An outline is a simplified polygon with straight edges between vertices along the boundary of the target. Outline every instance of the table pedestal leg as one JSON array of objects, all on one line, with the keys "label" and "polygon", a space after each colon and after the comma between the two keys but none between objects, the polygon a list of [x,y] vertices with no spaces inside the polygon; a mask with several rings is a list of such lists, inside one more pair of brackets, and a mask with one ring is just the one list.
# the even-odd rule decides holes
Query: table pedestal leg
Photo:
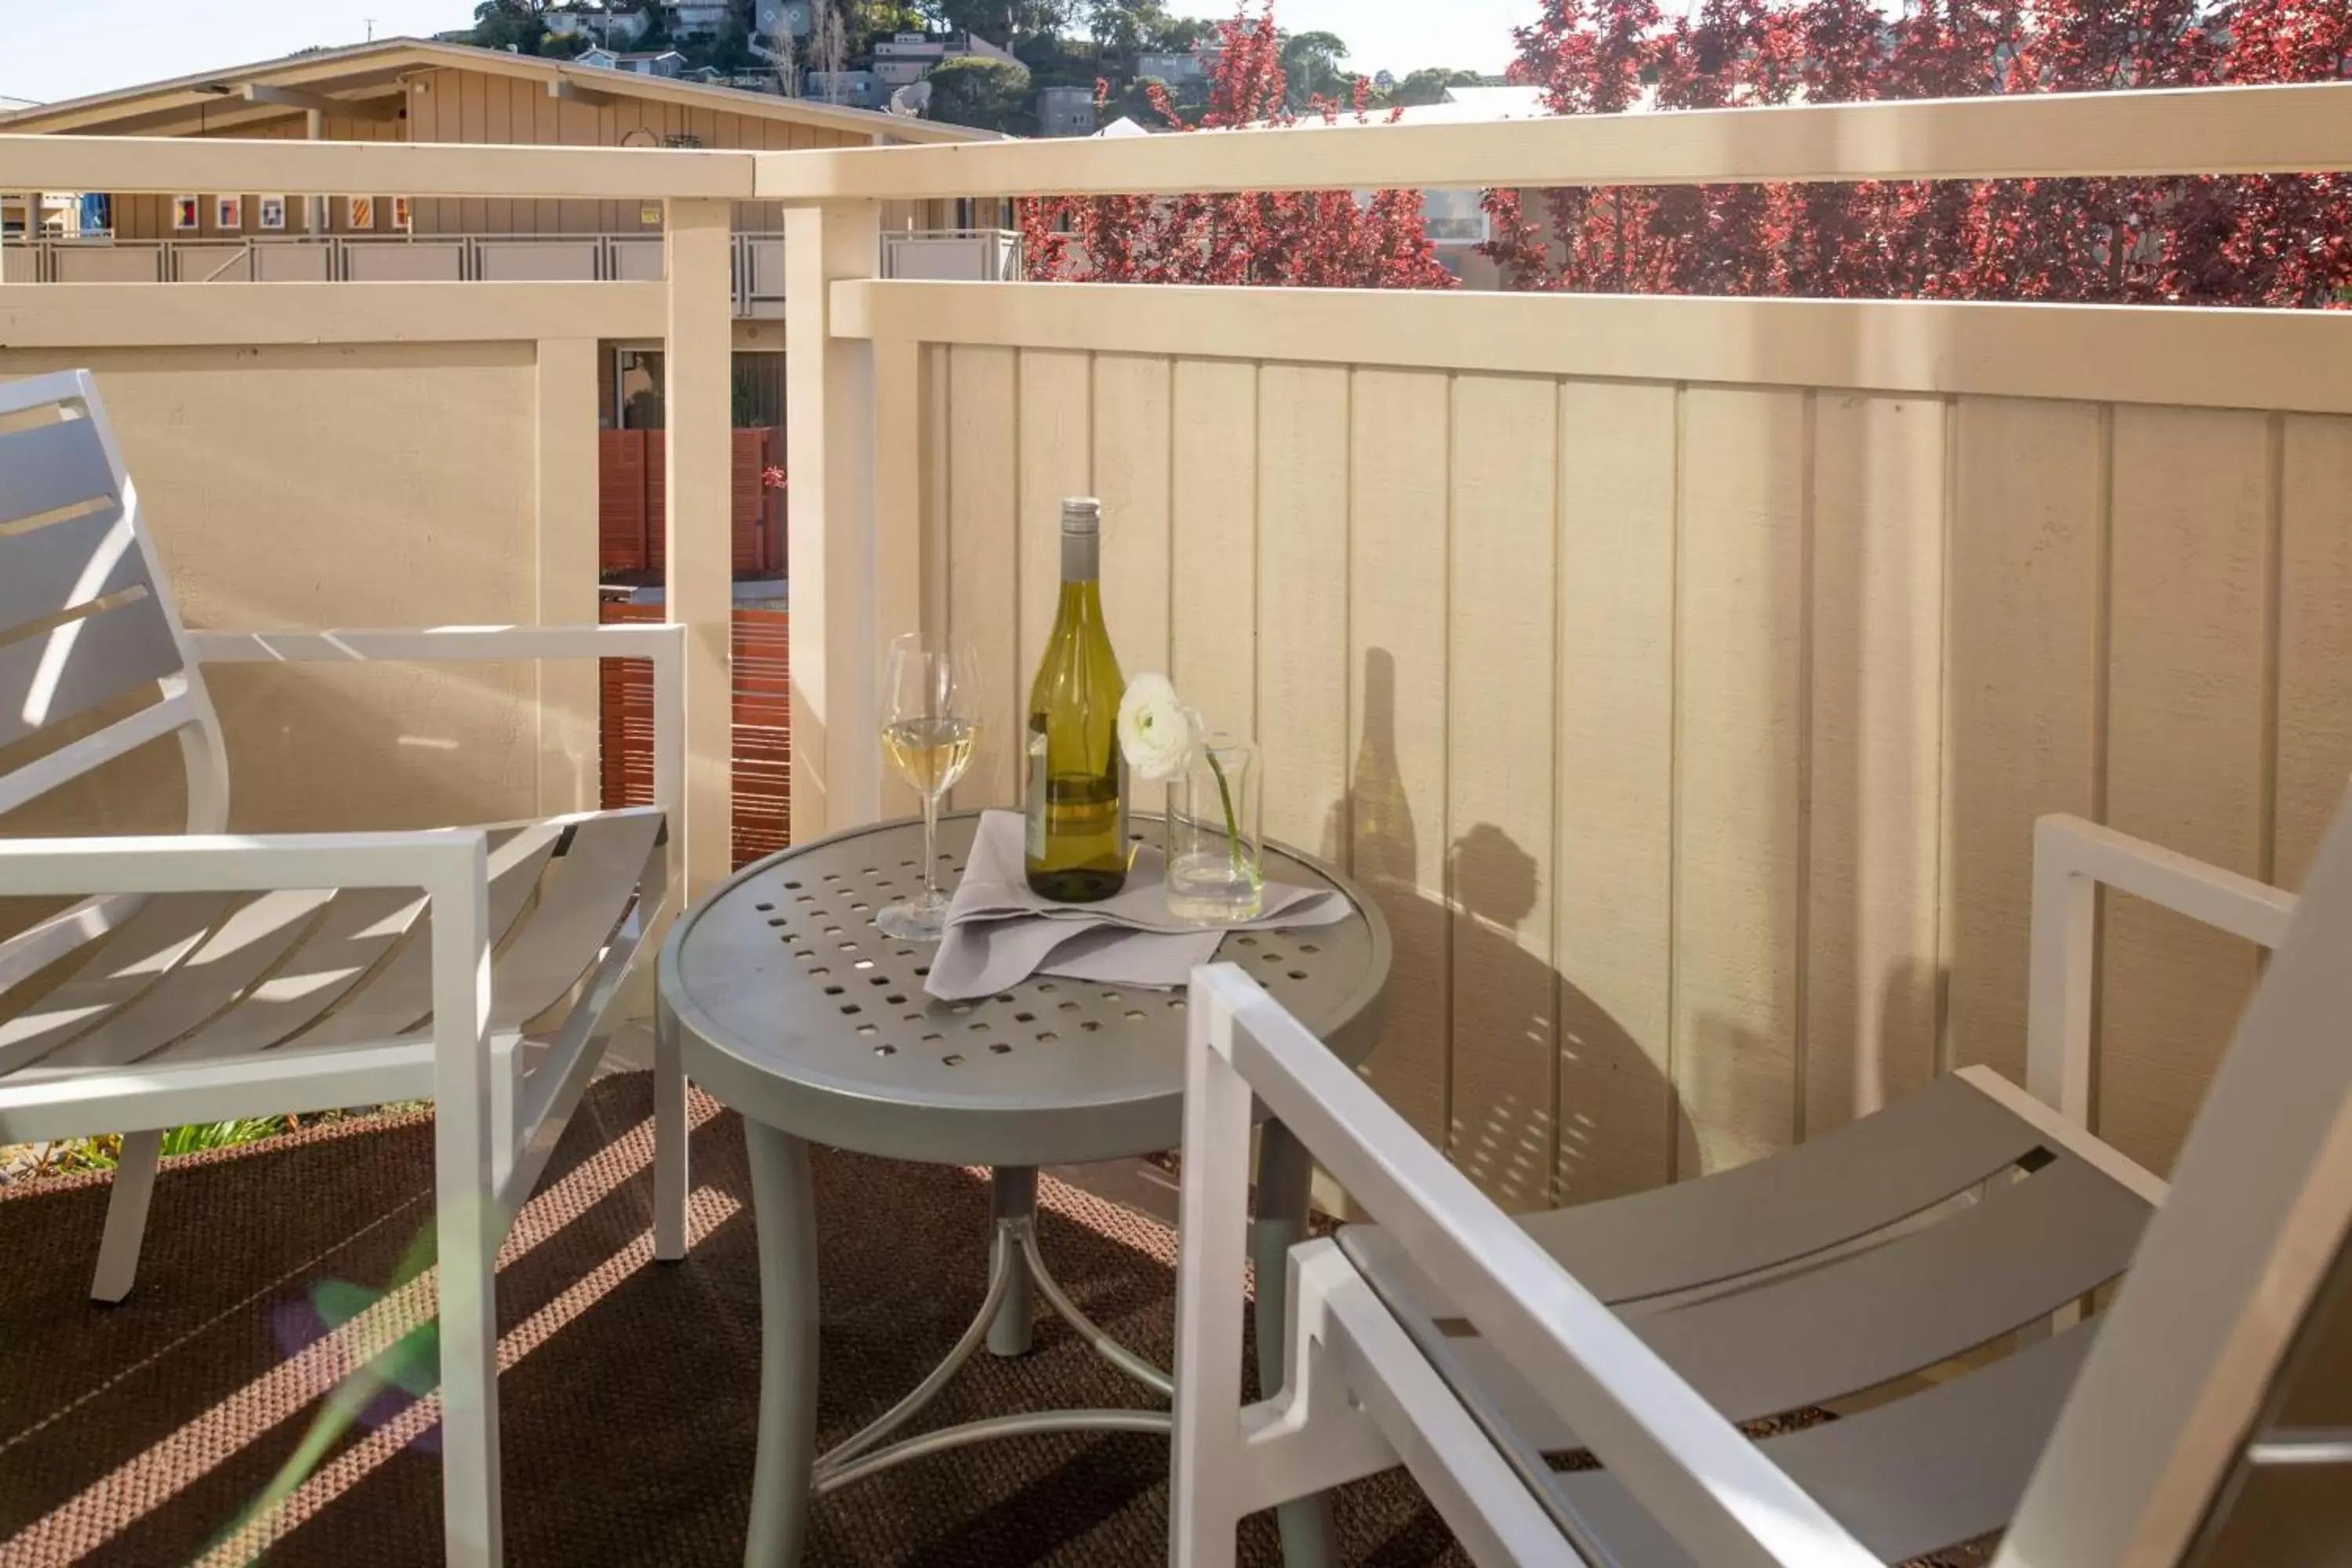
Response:
[{"label": "table pedestal leg", "polygon": [[[1255,1326],[1261,1397],[1271,1397],[1284,1386],[1287,1347],[1287,1252],[1306,1238],[1313,1163],[1306,1147],[1277,1120],[1265,1122],[1260,1142],[1253,1257],[1255,1276]],[[1318,1495],[1284,1503],[1276,1512],[1286,1568],[1320,1568],[1333,1561],[1335,1533],[1328,1498]]]},{"label": "table pedestal leg", "polygon": [[760,1266],[762,1335],[757,1453],[745,1558],[746,1568],[796,1568],[805,1542],[816,1432],[819,1321],[817,1236],[807,1145],[803,1141],[746,1118],[743,1123],[751,1176]]},{"label": "table pedestal leg", "polygon": [[[1015,1357],[1028,1352],[1033,1340],[1032,1281],[1026,1260],[1016,1249],[1009,1260],[1011,1277],[1004,1300],[990,1329],[987,1342],[990,1352],[1000,1357]],[[992,1173],[994,1220],[1034,1220],[1038,1175],[1034,1168],[998,1167]]]}]

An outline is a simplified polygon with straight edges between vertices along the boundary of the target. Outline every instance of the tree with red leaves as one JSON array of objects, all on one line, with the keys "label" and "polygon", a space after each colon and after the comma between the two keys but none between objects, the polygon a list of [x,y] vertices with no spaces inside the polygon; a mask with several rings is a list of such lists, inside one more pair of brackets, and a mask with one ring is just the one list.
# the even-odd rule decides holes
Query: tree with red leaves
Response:
[{"label": "tree with red leaves", "polygon": [[[1346,192],[1030,199],[1018,204],[1029,276],[1034,280],[1441,289],[1456,285],[1428,239],[1419,192],[1381,190],[1364,200]],[[1299,118],[1286,106],[1288,84],[1275,22],[1275,0],[1238,1],[1236,14],[1215,29],[1219,54],[1204,110],[1189,120],[1160,88],[1151,91],[1154,108],[1168,134],[1202,133],[1264,126],[1296,127]],[[1367,121],[1370,84],[1359,79],[1352,105],[1312,99],[1308,113],[1329,125],[1347,116]]]},{"label": "tree with red leaves", "polygon": [[[2352,176],[2331,174],[2194,182],[2195,190],[2184,200],[2181,226],[2196,241],[2168,258],[2167,285],[2180,291],[2314,308],[2352,302]],[[2221,10],[2216,30],[2227,36],[2229,79],[2256,84],[2352,79],[2352,6],[2340,0],[2235,0]]]},{"label": "tree with red leaves", "polygon": [[[1521,192],[1489,193],[1490,256],[1514,288],[1835,297],[1934,297],[2321,307],[2352,302],[2352,182],[2339,175],[2255,178],[1827,184],[1544,193],[1539,223]],[[1701,0],[1695,14],[1664,26],[1654,0],[1547,0],[1535,24],[1518,30],[1514,79],[1541,86],[1552,111],[1566,114],[1886,100],[2352,79],[2352,6],[2344,0],[1911,0],[1892,18],[1872,0]]]}]

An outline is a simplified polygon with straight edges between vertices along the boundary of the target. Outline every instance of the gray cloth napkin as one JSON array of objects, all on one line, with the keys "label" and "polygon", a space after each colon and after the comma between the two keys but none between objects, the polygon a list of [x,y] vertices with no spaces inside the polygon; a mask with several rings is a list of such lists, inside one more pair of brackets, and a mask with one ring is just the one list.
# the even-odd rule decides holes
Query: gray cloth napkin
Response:
[{"label": "gray cloth napkin", "polygon": [[1056,904],[1030,890],[1024,876],[1025,819],[1014,812],[983,812],[960,884],[951,897],[944,934],[926,983],[927,994],[946,1001],[966,1000],[993,994],[1038,973],[1126,986],[1172,990],[1186,984],[1193,968],[1213,959],[1226,931],[1336,924],[1350,912],[1345,897],[1334,891],[1267,882],[1262,916],[1244,925],[1203,931],[1171,918],[1163,896],[1164,858],[1156,846],[1139,847],[1122,892],[1108,900],[1088,905]]}]

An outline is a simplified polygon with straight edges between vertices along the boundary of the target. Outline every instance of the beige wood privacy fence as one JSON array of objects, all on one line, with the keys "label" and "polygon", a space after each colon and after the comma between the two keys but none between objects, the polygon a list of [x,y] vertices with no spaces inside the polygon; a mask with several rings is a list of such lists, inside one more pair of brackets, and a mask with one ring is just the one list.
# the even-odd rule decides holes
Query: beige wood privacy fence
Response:
[{"label": "beige wood privacy fence", "polygon": [[[2352,318],[1998,307],[1347,296],[1042,286],[998,290],[881,282],[836,295],[846,329],[923,342],[931,554],[952,627],[982,643],[1005,736],[1051,615],[1058,500],[1089,490],[1107,503],[1106,606],[1127,668],[1164,668],[1211,718],[1263,741],[1272,831],[1348,867],[1381,894],[1399,939],[1392,1025],[1373,1079],[1492,1190],[1521,1205],[1620,1191],[1736,1163],[1836,1125],[1959,1062],[2021,1073],[2030,823],[2043,811],[2079,811],[2239,870],[2294,884],[2352,768]],[[2128,1152],[2168,1163],[2255,972],[2253,951],[2119,900],[2105,934],[2101,1123]],[[1013,749],[995,745],[963,797],[1000,805],[1013,794]],[[1167,352],[1213,312],[1215,357]],[[1868,330],[1873,311],[1902,319],[1904,336]]]}]

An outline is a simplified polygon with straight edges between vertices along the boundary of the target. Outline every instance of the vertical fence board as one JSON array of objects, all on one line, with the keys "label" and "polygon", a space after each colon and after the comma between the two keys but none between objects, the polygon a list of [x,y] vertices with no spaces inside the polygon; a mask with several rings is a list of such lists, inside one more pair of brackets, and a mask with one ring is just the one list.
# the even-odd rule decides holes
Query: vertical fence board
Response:
[{"label": "vertical fence board", "polygon": [[2282,886],[2299,889],[2324,833],[2347,798],[2347,783],[2352,783],[2352,419],[2288,416],[2283,433],[2281,515],[2279,703],[2274,875]]},{"label": "vertical fence board", "polygon": [[1786,1146],[1794,1136],[1802,858],[1801,791],[1806,396],[1799,393],[1695,388],[1686,393],[1680,460],[1683,510],[1678,561],[1675,950],[1673,1062],[1681,1113],[1675,1173],[1684,1178],[1734,1165]]},{"label": "vertical fence board", "polygon": [[1940,845],[1942,637],[1946,406],[1938,401],[1821,394],[1816,405],[1810,761],[1811,800],[1803,1074],[1805,1137],[1818,1135],[1924,1086],[1935,1076]]},{"label": "vertical fence board", "polygon": [[960,345],[950,350],[948,370],[948,615],[950,635],[971,640],[982,668],[985,710],[978,756],[953,795],[959,808],[1012,805],[1017,798],[1025,682],[1018,648],[1018,580],[1016,362],[1014,350]]},{"label": "vertical fence board", "polygon": [[1092,494],[1090,354],[1055,351],[1021,351],[1019,385],[1019,658],[1016,679],[1023,704],[1055,618],[1060,576],[1059,519],[1065,499]]},{"label": "vertical fence board", "polygon": [[1248,362],[1179,360],[1173,376],[1171,666],[1178,690],[1213,728],[1247,738],[1255,731],[1255,501],[1257,367]]},{"label": "vertical fence board", "polygon": [[1556,1164],[1554,1101],[1557,1050],[1550,900],[1554,825],[1553,749],[1556,603],[1558,384],[1548,379],[1462,376],[1454,385],[1448,709],[1449,886],[1453,900],[1450,1154],[1498,1203],[1520,1210],[1549,1205]]},{"label": "vertical fence board", "polygon": [[1257,569],[1260,601],[1273,611],[1260,617],[1256,735],[1262,751],[1266,834],[1341,865],[1347,860],[1346,798],[1349,702],[1349,658],[1348,627],[1349,375],[1341,368],[1268,364],[1260,373]]},{"label": "vertical fence board", "polygon": [[[2260,414],[2120,407],[2115,413],[2108,818],[2112,826],[2226,868],[2258,875],[2264,860],[2266,603],[2269,576],[2269,426]],[[2160,1173],[2168,1169],[2255,977],[2256,955],[2249,945],[2137,900],[2117,897],[2106,900],[2097,1126],[2123,1152]]]},{"label": "vertical fence board", "polygon": [[2048,812],[2095,816],[2099,809],[2105,439],[2101,410],[2089,405],[1964,397],[1954,414],[1955,513],[1950,532],[1946,704],[1944,947],[1950,968],[1946,1004],[1947,1058],[1954,1065],[1989,1064],[2013,1081],[2023,1082],[2033,821]]},{"label": "vertical fence board", "polygon": [[1444,1146],[1449,1025],[1445,869],[1448,832],[1445,771],[1447,680],[1447,567],[1449,377],[1440,374],[1362,370],[1356,372],[1351,414],[1349,598],[1350,722],[1356,752],[1348,787],[1353,873],[1382,904],[1394,941],[1387,1034],[1370,1064],[1370,1081],[1428,1140]]},{"label": "vertical fence board", "polygon": [[1561,388],[1559,632],[1554,939],[1559,995],[1559,1192],[1569,1203],[1649,1188],[1668,1179],[1668,1052],[1672,959],[1675,542],[1677,394],[1673,387],[1569,383]]},{"label": "vertical fence board", "polygon": [[1168,671],[1171,554],[1171,363],[1164,358],[1104,354],[1096,362],[1094,389],[1094,487],[1103,503],[1102,590],[1106,620],[1122,671],[1130,678],[1141,671]]}]

